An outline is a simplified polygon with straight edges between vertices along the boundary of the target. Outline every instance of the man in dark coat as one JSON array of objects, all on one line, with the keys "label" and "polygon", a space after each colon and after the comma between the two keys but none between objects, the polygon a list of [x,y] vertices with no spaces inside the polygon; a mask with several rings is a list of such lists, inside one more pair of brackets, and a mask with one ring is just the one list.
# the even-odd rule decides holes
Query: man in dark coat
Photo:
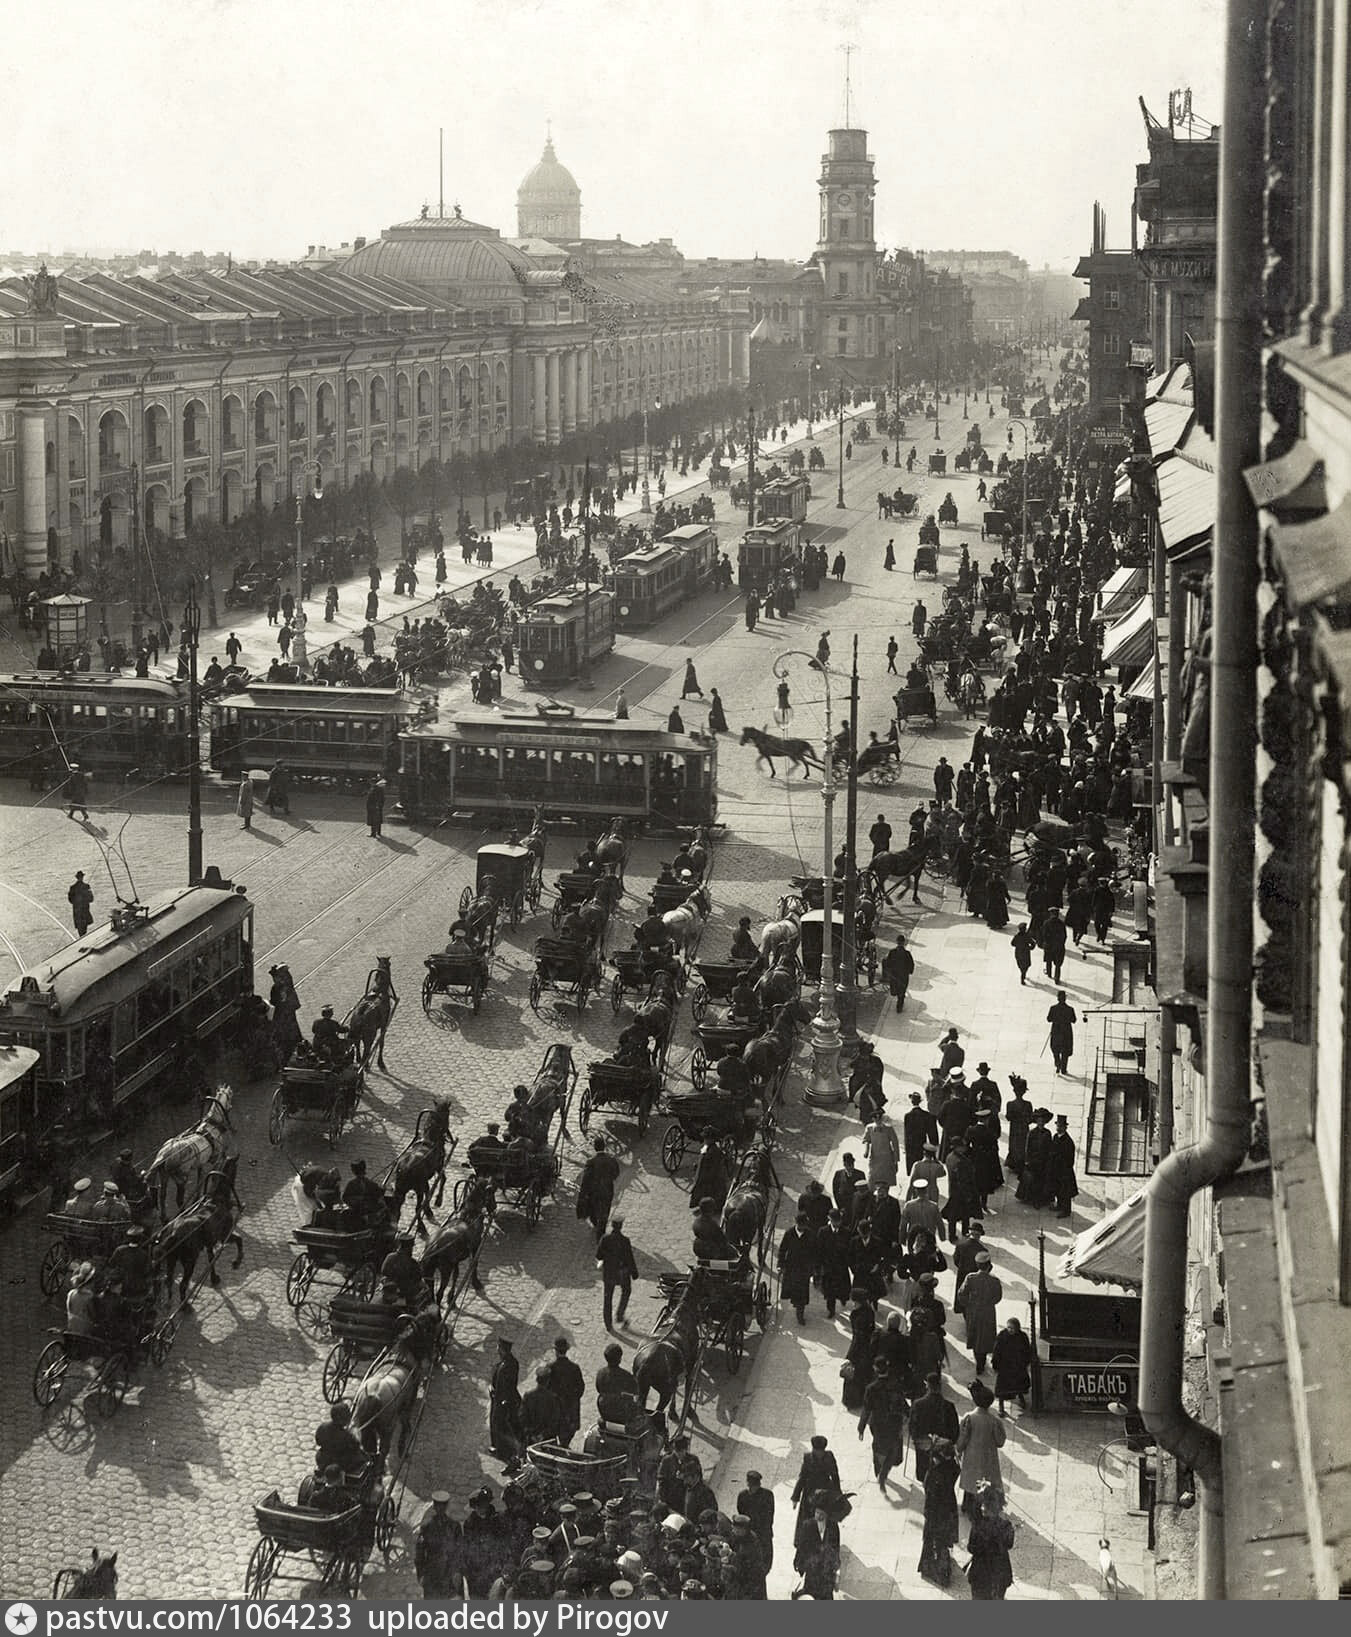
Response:
[{"label": "man in dark coat", "polygon": [[840,1210],[831,1210],[827,1225],[816,1237],[816,1264],[820,1291],[826,1306],[827,1318],[835,1318],[837,1305],[847,1302],[852,1288],[849,1236],[845,1217]]},{"label": "man in dark coat", "polygon": [[1092,889],[1091,905],[1095,936],[1097,942],[1106,944],[1116,906],[1116,898],[1110,883],[1106,878],[1098,878]]},{"label": "man in dark coat", "polygon": [[1057,1074],[1066,1074],[1074,1046],[1073,1028],[1077,1020],[1077,1012],[1068,1004],[1065,990],[1058,990],[1056,1003],[1048,1010],[1047,1020],[1050,1025],[1049,1043]]},{"label": "man in dark coat", "polygon": [[376,779],[368,791],[366,798],[366,817],[371,837],[376,838],[381,836],[384,810],[385,792],[386,785],[384,779]]},{"label": "man in dark coat", "polygon": [[615,1186],[620,1172],[619,1161],[609,1152],[604,1137],[596,1136],[593,1145],[594,1151],[584,1164],[579,1180],[576,1207],[576,1217],[589,1221],[599,1244],[604,1235],[614,1200]]},{"label": "man in dark coat", "polygon": [[954,1144],[962,1141],[973,1117],[972,1101],[961,1070],[952,1070],[949,1074],[945,1096],[940,1106],[937,1118],[942,1132],[939,1158],[946,1160]]},{"label": "man in dark coat", "polygon": [[[614,1217],[607,1232],[597,1245],[597,1258],[603,1274],[603,1314],[606,1331],[611,1330],[614,1319],[623,1325],[632,1289],[632,1282],[638,1272],[632,1244],[623,1231],[623,1217]],[[620,1295],[617,1314],[613,1307],[615,1291]]]},{"label": "man in dark coat", "polygon": [[1016,1397],[1021,1408],[1026,1409],[1026,1395],[1031,1385],[1032,1345],[1016,1317],[1010,1317],[996,1336],[991,1356],[995,1374],[995,1393],[998,1400],[1000,1417],[1006,1416],[1006,1399]]},{"label": "man in dark coat", "polygon": [[568,1355],[570,1343],[561,1335],[554,1340],[555,1358],[544,1367],[549,1389],[558,1401],[560,1408],[560,1421],[558,1441],[566,1447],[580,1428],[581,1406],[585,1391],[585,1381],[582,1371]]},{"label": "man in dark coat", "polygon": [[1016,1195],[1017,1200],[1040,1209],[1050,1201],[1049,1176],[1051,1137],[1047,1127],[1051,1119],[1051,1111],[1039,1107],[1032,1114],[1026,1139],[1020,1183]]},{"label": "man in dark coat", "polygon": [[507,1338],[498,1337],[498,1357],[490,1378],[489,1438],[491,1450],[506,1462],[509,1471],[520,1465],[521,1447],[520,1424],[519,1363],[514,1355],[512,1342]]},{"label": "man in dark coat", "polygon": [[857,1166],[855,1155],[847,1152],[842,1157],[842,1164],[832,1177],[831,1192],[836,1208],[843,1214],[847,1225],[853,1211],[854,1193],[857,1183],[867,1180]]},{"label": "man in dark coat", "polygon": [[831,1495],[840,1495],[842,1487],[835,1455],[829,1450],[827,1437],[815,1434],[811,1439],[811,1447],[803,1457],[798,1477],[790,1498],[790,1503],[799,1507],[799,1517],[809,1516],[815,1495],[822,1490]]},{"label": "man in dark coat", "polygon": [[464,1577],[469,1597],[480,1600],[486,1598],[493,1581],[499,1573],[506,1544],[506,1533],[502,1516],[494,1508],[490,1489],[482,1487],[470,1497],[468,1515],[461,1526],[461,1544]]},{"label": "man in dark coat", "polygon": [[762,1549],[766,1575],[772,1566],[774,1550],[774,1534],[775,1498],[773,1492],[764,1488],[762,1474],[754,1469],[746,1473],[746,1487],[737,1496],[736,1513],[747,1517]]},{"label": "man in dark coat", "polygon": [[778,1253],[781,1298],[791,1301],[799,1326],[806,1323],[805,1309],[810,1296],[811,1280],[816,1268],[816,1242],[807,1217],[799,1211],[794,1223],[784,1234],[780,1242]]},{"label": "man in dark coat", "polygon": [[438,1490],[431,1496],[431,1505],[419,1526],[415,1542],[414,1567],[424,1598],[459,1598],[463,1591],[463,1572],[460,1526],[449,1512],[450,1494]]},{"label": "man in dark coat", "polygon": [[911,1092],[910,1097],[911,1107],[904,1117],[902,1124],[906,1171],[908,1177],[915,1166],[923,1157],[925,1145],[931,1142],[937,1147],[940,1140],[940,1131],[937,1119],[924,1104],[921,1092]]},{"label": "man in dark coat", "polygon": [[535,1373],[535,1386],[521,1399],[520,1422],[523,1442],[527,1445],[558,1440],[562,1423],[561,1405],[549,1385],[548,1368],[542,1365]]},{"label": "man in dark coat", "polygon": [[1047,1191],[1054,1201],[1057,1218],[1068,1218],[1071,1214],[1071,1202],[1079,1192],[1075,1170],[1076,1146],[1068,1130],[1067,1116],[1059,1115],[1056,1119],[1056,1130],[1049,1143],[1049,1158],[1047,1170]]},{"label": "man in dark coat", "polygon": [[958,1413],[955,1405],[943,1395],[941,1375],[935,1373],[926,1376],[925,1393],[912,1404],[910,1415],[911,1433],[916,1455],[916,1478],[922,1483],[928,1467],[933,1441],[937,1437],[955,1443],[960,1429]]},{"label": "man in dark coat", "polygon": [[1042,948],[1045,974],[1053,980],[1059,983],[1066,949],[1066,928],[1056,909],[1051,907],[1041,925],[1039,939]]},{"label": "man in dark coat", "polygon": [[906,946],[904,937],[898,937],[896,947],[887,954],[882,963],[882,971],[892,995],[896,1002],[896,1011],[900,1012],[903,1008],[915,964],[913,957]]},{"label": "man in dark coat", "polygon": [[92,923],[92,911],[93,893],[85,879],[84,871],[77,871],[74,881],[68,890],[67,898],[71,906],[73,923],[77,936],[83,937]]}]

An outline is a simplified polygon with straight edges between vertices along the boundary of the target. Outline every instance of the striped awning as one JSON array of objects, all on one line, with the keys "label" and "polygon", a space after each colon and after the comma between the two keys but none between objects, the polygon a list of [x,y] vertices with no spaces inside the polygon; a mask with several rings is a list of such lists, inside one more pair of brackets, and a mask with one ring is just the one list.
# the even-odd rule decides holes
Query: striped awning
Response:
[{"label": "striped awning", "polygon": [[1098,592],[1098,606],[1091,619],[1096,622],[1113,622],[1130,608],[1146,586],[1146,571],[1141,567],[1123,566],[1115,570]]},{"label": "striped awning", "polygon": [[1309,522],[1273,524],[1269,531],[1285,580],[1288,599],[1295,608],[1300,609],[1316,604],[1351,589],[1351,493],[1336,508]]},{"label": "striped awning", "polygon": [[1195,412],[1192,405],[1161,401],[1147,406],[1144,412],[1145,425],[1151,452],[1156,456],[1175,449],[1184,436],[1194,417]]},{"label": "striped awning", "polygon": [[1213,528],[1217,508],[1216,478],[1214,472],[1193,463],[1179,453],[1157,466],[1159,497],[1158,523],[1165,543],[1170,552],[1197,540]]},{"label": "striped awning", "polygon": [[1130,1196],[1105,1218],[1079,1235],[1061,1260],[1057,1271],[1062,1278],[1080,1277],[1097,1283],[1114,1284],[1137,1290],[1142,1287],[1146,1205],[1145,1189],[1141,1189]]},{"label": "striped awning", "polygon": [[1104,665],[1123,667],[1144,664],[1149,657],[1152,638],[1152,598],[1147,594],[1105,634],[1102,656]]}]

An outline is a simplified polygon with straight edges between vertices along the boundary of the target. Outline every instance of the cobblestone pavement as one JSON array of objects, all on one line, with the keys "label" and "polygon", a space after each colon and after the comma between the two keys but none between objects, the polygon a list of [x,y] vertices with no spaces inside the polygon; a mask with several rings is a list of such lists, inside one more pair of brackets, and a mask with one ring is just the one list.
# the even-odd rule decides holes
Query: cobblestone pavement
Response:
[{"label": "cobblestone pavement", "polygon": [[[0,1238],[7,1321],[0,1339],[0,1454],[6,1503],[0,1515],[0,1560],[5,1592],[41,1590],[61,1563],[80,1559],[92,1544],[120,1548],[123,1594],[219,1595],[238,1591],[255,1534],[250,1504],[275,1486],[290,1494],[309,1465],[312,1427],[326,1414],[318,1381],[326,1347],[303,1333],[283,1298],[292,1227],[291,1164],[329,1154],[320,1136],[300,1127],[282,1150],[267,1145],[265,1122],[271,1082],[244,1087],[228,1054],[222,1070],[236,1084],[246,1256],[243,1268],[201,1299],[163,1370],[142,1369],[121,1412],[108,1422],[75,1410],[41,1416],[30,1396],[31,1366],[57,1310],[42,1303],[35,1277],[44,1242],[37,1213],[25,1212]],[[248,887],[257,907],[259,972],[280,954],[297,974],[307,1019],[327,1000],[344,1007],[360,992],[375,953],[391,953],[403,1003],[387,1044],[388,1074],[372,1073],[364,1112],[336,1150],[341,1164],[361,1155],[383,1168],[432,1096],[449,1095],[463,1142],[499,1113],[515,1081],[531,1077],[550,1041],[568,1041],[582,1066],[611,1049],[617,1029],[608,1004],[593,1003],[582,1018],[547,1001],[537,1017],[525,1002],[537,917],[504,938],[490,996],[479,1016],[438,1002],[426,1018],[416,1002],[423,952],[438,947],[482,836],[472,830],[388,828],[382,841],[369,838],[351,801],[300,792],[288,821],[256,812],[253,832],[241,832],[227,790],[209,787],[205,857]],[[908,562],[916,525],[876,522],[875,491],[896,484],[876,442],[856,449],[846,469],[847,510],[835,510],[833,472],[811,508],[812,535],[849,556],[846,580],[800,602],[794,616],[745,632],[738,598],[679,611],[657,632],[623,642],[576,704],[601,707],[623,683],[634,711],[664,717],[677,696],[687,642],[705,689],[719,687],[734,731],[720,742],[720,804],[727,831],[717,847],[707,954],[720,958],[739,914],[767,915],[792,873],[819,870],[823,826],[817,784],[768,780],[737,741],[740,723],[768,721],[775,694],[770,663],[783,648],[812,648],[828,626],[837,666],[859,634],[863,731],[886,720],[885,641],[893,628],[907,655],[912,581],[880,570],[887,537]],[[406,1522],[433,1488],[447,1487],[458,1504],[499,1465],[485,1454],[485,1383],[496,1333],[514,1335],[524,1378],[562,1330],[588,1376],[598,1367],[603,1336],[589,1241],[573,1210],[582,1149],[574,1130],[565,1144],[562,1184],[535,1231],[506,1209],[482,1258],[486,1289],[457,1319],[447,1367],[436,1377],[407,1475]],[[40,959],[64,942],[65,886],[78,866],[110,895],[96,842],[116,837],[125,815],[105,807],[88,830],[38,806],[12,781],[0,788],[5,851],[0,925],[27,962]],[[624,1148],[621,1202],[642,1272],[625,1339],[636,1345],[657,1312],[656,1276],[688,1262],[687,1198],[659,1167],[660,1118],[643,1140],[619,1118],[605,1123]],[[182,879],[181,790],[139,792],[122,838],[142,897]],[[852,1121],[805,1105],[800,1071],[788,1081],[778,1168],[791,1194],[822,1170]],[[862,828],[880,807],[896,825],[929,787],[932,764],[964,743],[969,729],[946,715],[933,733],[908,739],[903,780],[860,798]],[[748,1373],[731,1379],[716,1359],[702,1385],[696,1445],[711,1464],[747,1410]],[[388,1566],[373,1558],[365,1585],[373,1596],[413,1591],[405,1528]],[[624,928],[670,847],[661,837],[635,846]],[[974,477],[919,478],[923,512],[951,488],[966,519],[977,515]],[[157,1109],[131,1136],[139,1162],[188,1118],[188,1111]],[[804,661],[793,665],[795,726],[814,735],[823,726]],[[974,956],[939,929],[926,958],[960,982]],[[979,554],[978,529],[945,530],[942,570],[952,573],[962,538]],[[686,1072],[689,1011],[678,1024],[672,1078]],[[549,877],[570,858],[568,837],[552,840]],[[750,1361],[785,1344],[772,1334],[751,1344]],[[737,541],[724,499],[718,504],[725,547]],[[934,440],[914,421],[911,439],[924,457]],[[879,1002],[865,998],[859,1027],[873,1026]],[[947,421],[948,446],[960,446],[960,422]],[[998,448],[1004,427],[993,421],[986,440]]]}]

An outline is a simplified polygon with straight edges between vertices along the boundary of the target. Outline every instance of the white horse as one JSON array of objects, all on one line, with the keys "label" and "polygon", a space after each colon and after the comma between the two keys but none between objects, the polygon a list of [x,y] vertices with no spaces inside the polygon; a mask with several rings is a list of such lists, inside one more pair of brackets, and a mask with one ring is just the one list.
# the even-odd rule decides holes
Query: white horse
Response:
[{"label": "white horse", "polygon": [[783,950],[794,948],[800,937],[800,920],[796,915],[765,923],[761,931],[759,946],[761,957],[767,964],[772,965]]},{"label": "white horse", "polygon": [[711,911],[711,900],[702,886],[689,895],[682,904],[662,915],[662,922],[670,938],[677,943],[686,959],[691,959],[697,947]]},{"label": "white horse", "polygon": [[227,1132],[233,1129],[231,1119],[232,1091],[229,1086],[221,1085],[208,1097],[202,1118],[195,1127],[172,1138],[164,1143],[146,1173],[147,1186],[157,1190],[160,1215],[164,1219],[168,1185],[171,1180],[175,1184],[177,1209],[183,1210],[187,1182],[195,1176],[196,1193],[200,1194],[205,1176],[212,1171],[223,1170],[227,1155]]}]

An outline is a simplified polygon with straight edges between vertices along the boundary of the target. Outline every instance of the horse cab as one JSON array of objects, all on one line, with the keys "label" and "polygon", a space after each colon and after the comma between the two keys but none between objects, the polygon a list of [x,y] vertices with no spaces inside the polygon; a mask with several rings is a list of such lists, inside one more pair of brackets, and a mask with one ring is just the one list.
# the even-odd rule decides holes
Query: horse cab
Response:
[{"label": "horse cab", "polygon": [[747,530],[738,549],[738,584],[746,590],[766,591],[781,572],[795,566],[801,537],[801,524],[785,519],[762,523]]},{"label": "horse cab", "polygon": [[[513,928],[518,925],[527,907],[533,912],[538,910],[541,898],[543,873],[535,853],[522,845],[486,844],[477,850],[475,894],[481,897],[491,894],[499,905],[506,910]],[[461,898],[461,915],[467,910],[465,890]]]},{"label": "horse cab", "polygon": [[[801,916],[799,953],[805,975],[809,981],[820,983],[825,930],[825,912],[822,908],[808,910]],[[838,978],[843,962],[843,940],[844,920],[837,901],[831,913],[832,935],[831,945],[833,970]],[[837,889],[842,892],[842,885],[837,882]]]}]

